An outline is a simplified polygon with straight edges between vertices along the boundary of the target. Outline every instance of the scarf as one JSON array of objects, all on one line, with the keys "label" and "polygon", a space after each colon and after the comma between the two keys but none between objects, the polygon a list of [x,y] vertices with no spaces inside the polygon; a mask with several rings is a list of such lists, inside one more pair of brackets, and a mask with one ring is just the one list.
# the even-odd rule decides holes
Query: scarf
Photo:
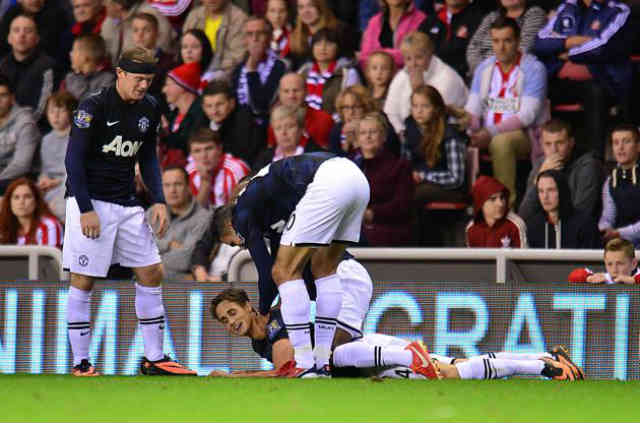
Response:
[{"label": "scarf", "polygon": [[[238,87],[237,91],[238,103],[242,105],[247,105],[251,102],[247,78],[247,71],[246,66],[243,66],[239,76]],[[274,66],[277,56],[272,50],[268,50],[266,59],[258,64],[257,69],[261,83],[264,85]]]},{"label": "scarf", "polygon": [[271,50],[281,57],[285,57],[285,48],[287,47],[289,40],[290,30],[288,26],[282,28],[274,29],[272,39],[270,46]]},{"label": "scarf", "polygon": [[320,72],[319,66],[317,62],[314,62],[312,67],[307,76],[307,95],[305,100],[309,107],[318,110],[322,110],[323,98],[323,88],[326,81],[333,76],[337,63],[337,61],[333,61],[329,66],[325,72]]}]

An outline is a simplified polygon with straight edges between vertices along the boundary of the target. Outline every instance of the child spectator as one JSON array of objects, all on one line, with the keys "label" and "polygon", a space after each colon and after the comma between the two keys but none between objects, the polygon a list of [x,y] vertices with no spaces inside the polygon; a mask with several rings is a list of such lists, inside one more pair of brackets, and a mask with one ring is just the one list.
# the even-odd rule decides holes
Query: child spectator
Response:
[{"label": "child spectator", "polygon": [[626,240],[619,238],[615,238],[607,242],[604,251],[604,262],[607,273],[596,273],[588,268],[582,268],[574,269],[570,274],[568,278],[568,282],[579,283],[590,283],[594,284],[601,283],[612,284],[616,283],[633,284],[640,284],[640,269],[638,269],[638,262],[635,256],[634,247],[632,243]]},{"label": "child spectator", "polygon": [[51,212],[35,184],[32,180],[22,177],[9,184],[5,193],[5,199],[0,206],[0,243],[12,245],[39,245],[61,247],[63,240],[63,232],[62,225]]},{"label": "child spectator", "polygon": [[332,115],[335,113],[335,99],[340,91],[352,85],[360,83],[358,73],[352,65],[352,60],[340,56],[340,46],[337,32],[327,29],[321,29],[313,35],[311,42],[313,61],[305,64],[298,72],[306,77],[307,85],[307,94],[306,101],[310,108],[321,109]]},{"label": "child spectator", "polygon": [[407,153],[411,157],[413,166],[413,180],[417,185],[415,195],[416,206],[420,207],[427,203],[435,201],[460,202],[466,202],[468,197],[465,183],[466,175],[466,147],[468,140],[465,134],[459,130],[455,124],[449,123],[449,112],[440,94],[434,87],[427,85],[422,85],[415,90],[411,97],[411,116],[406,119],[406,145]]},{"label": "child spectator", "polygon": [[217,207],[228,203],[234,188],[241,179],[248,174],[250,170],[244,162],[228,153],[224,153],[222,143],[219,134],[207,128],[201,128],[192,135],[189,140],[190,155],[186,169],[189,175],[189,184],[192,194],[196,197],[196,201],[204,208]]},{"label": "child spectator", "polygon": [[[137,13],[133,18],[131,25],[132,37],[134,45],[139,47],[143,47],[154,52],[157,59],[157,67],[166,72],[175,66],[173,55],[169,54],[158,46],[159,28],[159,23],[157,18],[153,14],[147,13]],[[164,74],[156,75],[156,79],[163,79]],[[162,85],[162,80],[157,82]]]},{"label": "child spectator", "polygon": [[614,238],[622,238],[631,242],[637,247],[640,243],[640,165],[638,161],[640,154],[640,134],[637,127],[627,124],[622,124],[615,127],[610,134],[613,155],[616,161],[616,167],[611,171],[611,175],[606,180],[602,191],[603,208],[601,217],[598,226],[603,235],[605,242]]},{"label": "child spectator", "polygon": [[520,217],[508,209],[509,190],[496,179],[484,175],[479,177],[473,185],[472,192],[474,211],[474,217],[466,228],[466,243],[467,247],[494,248],[527,248],[526,225]]},{"label": "child spectator", "polygon": [[289,40],[291,28],[288,22],[289,18],[289,8],[286,0],[268,0],[265,17],[270,22],[273,29],[272,37],[270,45],[271,50],[282,58],[286,56],[288,52]]},{"label": "child spectator", "polygon": [[180,40],[180,45],[179,64],[198,62],[203,73],[201,77],[200,92],[213,78],[213,73],[207,70],[213,57],[213,53],[210,41],[204,32],[199,29],[190,29],[183,34]]},{"label": "child spectator", "polygon": [[365,68],[365,76],[368,87],[379,111],[383,109],[388,92],[389,86],[394,75],[395,71],[395,63],[392,55],[384,51],[376,51],[370,55]]},{"label": "child spectator", "polygon": [[52,95],[48,100],[46,110],[47,120],[52,130],[43,137],[40,150],[41,170],[37,184],[44,196],[44,200],[50,209],[60,221],[64,221],[66,205],[65,198],[65,183],[66,179],[65,156],[69,139],[71,115],[78,105],[77,101],[69,92],[61,91]]},{"label": "child spectator", "polygon": [[109,68],[106,53],[105,43],[101,36],[96,34],[84,34],[75,39],[70,55],[72,71],[67,74],[60,89],[68,92],[79,101],[83,101],[92,94],[98,92],[103,88],[113,85],[115,78],[114,72]]},{"label": "child spectator", "polygon": [[566,176],[561,170],[552,169],[541,172],[538,176],[536,182],[538,197],[535,213],[526,220],[528,241],[531,248],[559,249],[564,248],[581,249],[600,248],[601,244],[596,222],[589,210],[576,209],[572,204],[569,186]]}]

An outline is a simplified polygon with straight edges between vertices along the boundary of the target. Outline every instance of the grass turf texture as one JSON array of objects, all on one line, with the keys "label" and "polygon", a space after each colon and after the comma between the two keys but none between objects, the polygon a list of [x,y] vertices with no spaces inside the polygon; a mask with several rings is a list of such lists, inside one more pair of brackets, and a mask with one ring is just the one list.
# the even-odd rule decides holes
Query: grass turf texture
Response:
[{"label": "grass turf texture", "polygon": [[332,421],[511,421],[515,422],[534,421],[637,421],[640,415],[640,382],[594,381],[575,383],[520,379],[487,381],[418,381],[388,380],[377,382],[367,379],[300,380],[266,379],[231,379],[163,377],[127,377],[107,376],[92,378],[52,375],[0,375],[0,396],[3,400],[0,421],[108,421],[113,422],[136,421],[154,422],[173,421]]}]

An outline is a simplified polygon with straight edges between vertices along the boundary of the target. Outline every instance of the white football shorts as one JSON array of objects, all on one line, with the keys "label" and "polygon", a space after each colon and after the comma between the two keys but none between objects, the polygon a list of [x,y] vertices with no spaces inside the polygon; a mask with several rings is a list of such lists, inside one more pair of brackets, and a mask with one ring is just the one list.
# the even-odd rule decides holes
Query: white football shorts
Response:
[{"label": "white football shorts", "polygon": [[368,311],[372,295],[372,281],[366,269],[360,263],[353,259],[342,260],[337,267],[337,273],[341,280],[343,293],[342,307],[337,318],[337,327],[342,329],[351,334],[353,339],[361,338],[363,322]]}]

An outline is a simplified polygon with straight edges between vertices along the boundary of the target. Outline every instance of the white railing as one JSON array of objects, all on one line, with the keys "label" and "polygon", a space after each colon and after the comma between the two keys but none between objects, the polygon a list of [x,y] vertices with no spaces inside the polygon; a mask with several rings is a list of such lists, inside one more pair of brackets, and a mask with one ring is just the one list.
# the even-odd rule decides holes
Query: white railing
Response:
[{"label": "white railing", "polygon": [[64,273],[62,266],[62,252],[58,248],[47,246],[24,246],[0,245],[0,257],[28,257],[28,280],[39,280],[39,271],[40,257],[48,257],[53,259],[55,265],[58,270],[60,280],[64,279]]},{"label": "white railing", "polygon": [[[510,262],[523,261],[573,261],[603,263],[603,250],[568,250],[522,249],[444,248],[440,249],[436,248],[352,248],[347,250],[358,259],[365,261],[383,260],[388,261],[422,261],[426,262],[441,261],[495,261],[496,271],[495,279],[497,283],[505,283],[507,279],[507,271]],[[229,265],[228,278],[230,282],[239,281],[246,272],[245,266],[254,266],[248,251],[244,250],[234,256]],[[640,252],[636,252],[636,257],[640,260]]]}]

